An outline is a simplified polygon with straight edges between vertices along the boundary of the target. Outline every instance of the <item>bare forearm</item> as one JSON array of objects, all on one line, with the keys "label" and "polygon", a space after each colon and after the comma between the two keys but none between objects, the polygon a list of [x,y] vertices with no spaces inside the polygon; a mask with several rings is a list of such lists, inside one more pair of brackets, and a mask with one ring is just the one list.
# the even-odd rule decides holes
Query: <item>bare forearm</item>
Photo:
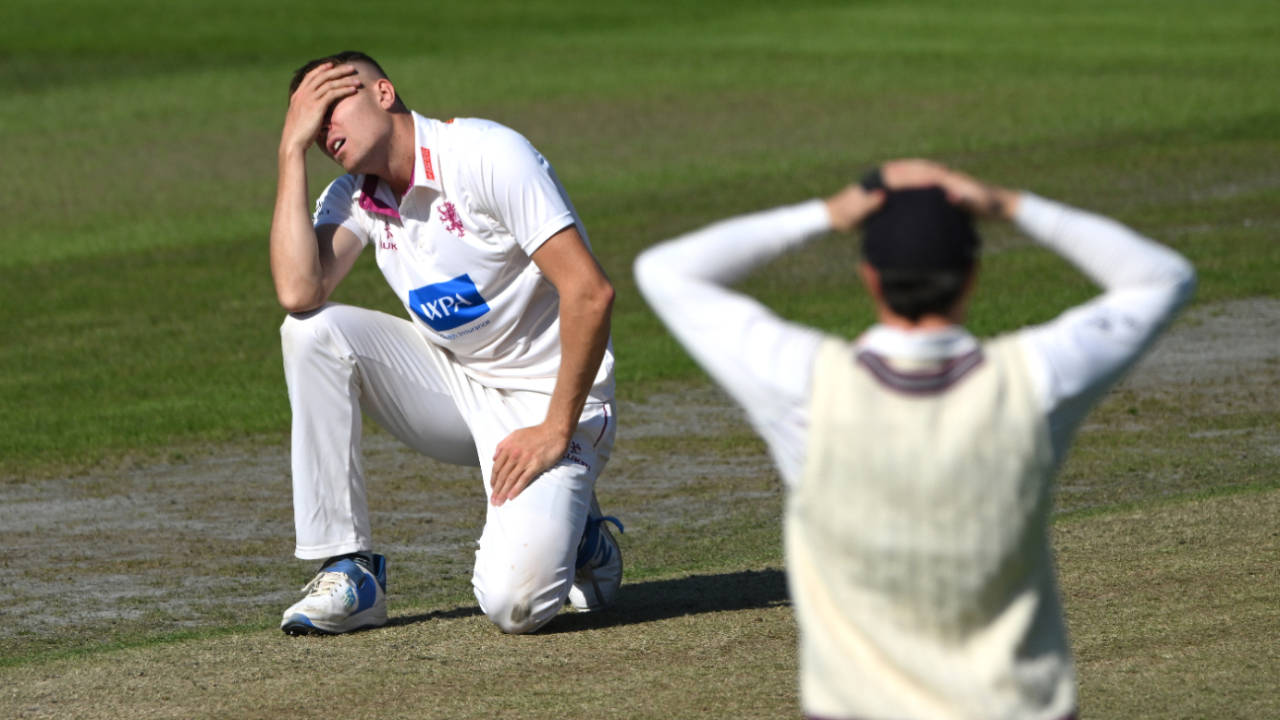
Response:
[{"label": "bare forearm", "polygon": [[567,438],[572,435],[594,381],[607,346],[610,332],[611,312],[614,294],[610,286],[592,295],[574,298],[562,298],[560,309],[561,362],[545,422]]},{"label": "bare forearm", "polygon": [[322,305],[344,271],[342,264],[335,264],[331,236],[318,237],[308,210],[309,198],[306,179],[306,151],[318,138],[334,104],[358,91],[360,84],[356,66],[324,63],[310,70],[291,95],[278,150],[278,184],[270,238],[270,263],[278,298],[282,306],[291,312],[310,310]]},{"label": "bare forearm", "polygon": [[517,496],[530,482],[557,462],[568,447],[597,372],[608,342],[613,291],[607,282],[594,291],[561,295],[560,313],[561,363],[546,418],[538,425],[516,430],[499,443],[495,451],[491,480],[492,486],[491,503],[500,505]]},{"label": "bare forearm", "polygon": [[270,258],[272,274],[279,302],[287,311],[296,312],[312,309],[324,302],[323,268],[316,234],[307,210],[308,192],[306,177],[305,148],[290,148],[282,145],[279,155],[279,173],[276,199],[270,235]]}]

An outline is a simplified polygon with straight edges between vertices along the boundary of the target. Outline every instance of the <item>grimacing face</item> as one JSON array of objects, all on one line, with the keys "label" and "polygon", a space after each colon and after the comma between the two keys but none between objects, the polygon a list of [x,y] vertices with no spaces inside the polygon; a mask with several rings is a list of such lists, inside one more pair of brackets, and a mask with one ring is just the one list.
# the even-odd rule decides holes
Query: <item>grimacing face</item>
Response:
[{"label": "grimacing face", "polygon": [[340,99],[331,105],[327,111],[316,142],[322,152],[350,172],[359,171],[377,157],[382,142],[390,135],[391,119],[388,109],[394,100],[394,90],[386,78],[378,77],[366,64],[355,62],[361,84],[356,93]]}]

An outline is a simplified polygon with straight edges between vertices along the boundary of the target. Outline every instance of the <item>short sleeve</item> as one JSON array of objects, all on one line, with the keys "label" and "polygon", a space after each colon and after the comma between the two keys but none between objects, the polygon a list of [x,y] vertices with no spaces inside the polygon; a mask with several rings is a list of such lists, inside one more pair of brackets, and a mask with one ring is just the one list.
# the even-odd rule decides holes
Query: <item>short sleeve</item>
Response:
[{"label": "short sleeve", "polygon": [[363,245],[368,245],[370,234],[360,223],[360,214],[354,212],[357,181],[355,176],[348,174],[336,179],[329,184],[317,199],[312,219],[314,228],[326,225],[338,225],[348,229],[358,237]]},{"label": "short sleeve", "polygon": [[482,210],[504,227],[527,254],[531,255],[548,239],[561,230],[578,222],[570,202],[551,165],[522,135],[504,126],[493,124],[484,129],[478,143],[478,196]]}]

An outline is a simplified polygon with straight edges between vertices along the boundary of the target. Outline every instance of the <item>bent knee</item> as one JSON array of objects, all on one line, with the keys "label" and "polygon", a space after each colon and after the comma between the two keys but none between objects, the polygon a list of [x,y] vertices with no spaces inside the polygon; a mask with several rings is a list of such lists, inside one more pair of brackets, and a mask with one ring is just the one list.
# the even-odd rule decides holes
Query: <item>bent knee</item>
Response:
[{"label": "bent knee", "polygon": [[509,634],[526,634],[534,632],[550,621],[551,617],[534,618],[531,605],[527,602],[518,602],[488,614],[489,619],[503,632]]},{"label": "bent knee", "polygon": [[486,615],[499,629],[508,634],[525,634],[534,632],[544,626],[557,614],[565,599],[554,594],[519,592],[484,593],[477,588],[477,596]]},{"label": "bent knee", "polygon": [[331,337],[330,318],[334,313],[325,313],[333,305],[327,305],[305,312],[287,314],[280,327],[280,332],[283,354],[288,357],[327,349]]},{"label": "bent knee", "polygon": [[312,332],[310,328],[323,322],[323,315],[328,305],[304,312],[291,312],[286,314],[280,328],[281,336],[287,336]]}]

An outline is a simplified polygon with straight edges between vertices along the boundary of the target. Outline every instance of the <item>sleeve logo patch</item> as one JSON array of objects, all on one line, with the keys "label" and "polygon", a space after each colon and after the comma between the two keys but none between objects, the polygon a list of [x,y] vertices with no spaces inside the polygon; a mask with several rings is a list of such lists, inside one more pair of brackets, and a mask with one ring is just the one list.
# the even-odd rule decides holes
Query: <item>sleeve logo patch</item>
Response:
[{"label": "sleeve logo patch", "polygon": [[485,315],[490,309],[469,275],[464,274],[450,280],[421,287],[410,291],[408,295],[408,303],[412,312],[435,331],[443,333],[473,321]]}]

